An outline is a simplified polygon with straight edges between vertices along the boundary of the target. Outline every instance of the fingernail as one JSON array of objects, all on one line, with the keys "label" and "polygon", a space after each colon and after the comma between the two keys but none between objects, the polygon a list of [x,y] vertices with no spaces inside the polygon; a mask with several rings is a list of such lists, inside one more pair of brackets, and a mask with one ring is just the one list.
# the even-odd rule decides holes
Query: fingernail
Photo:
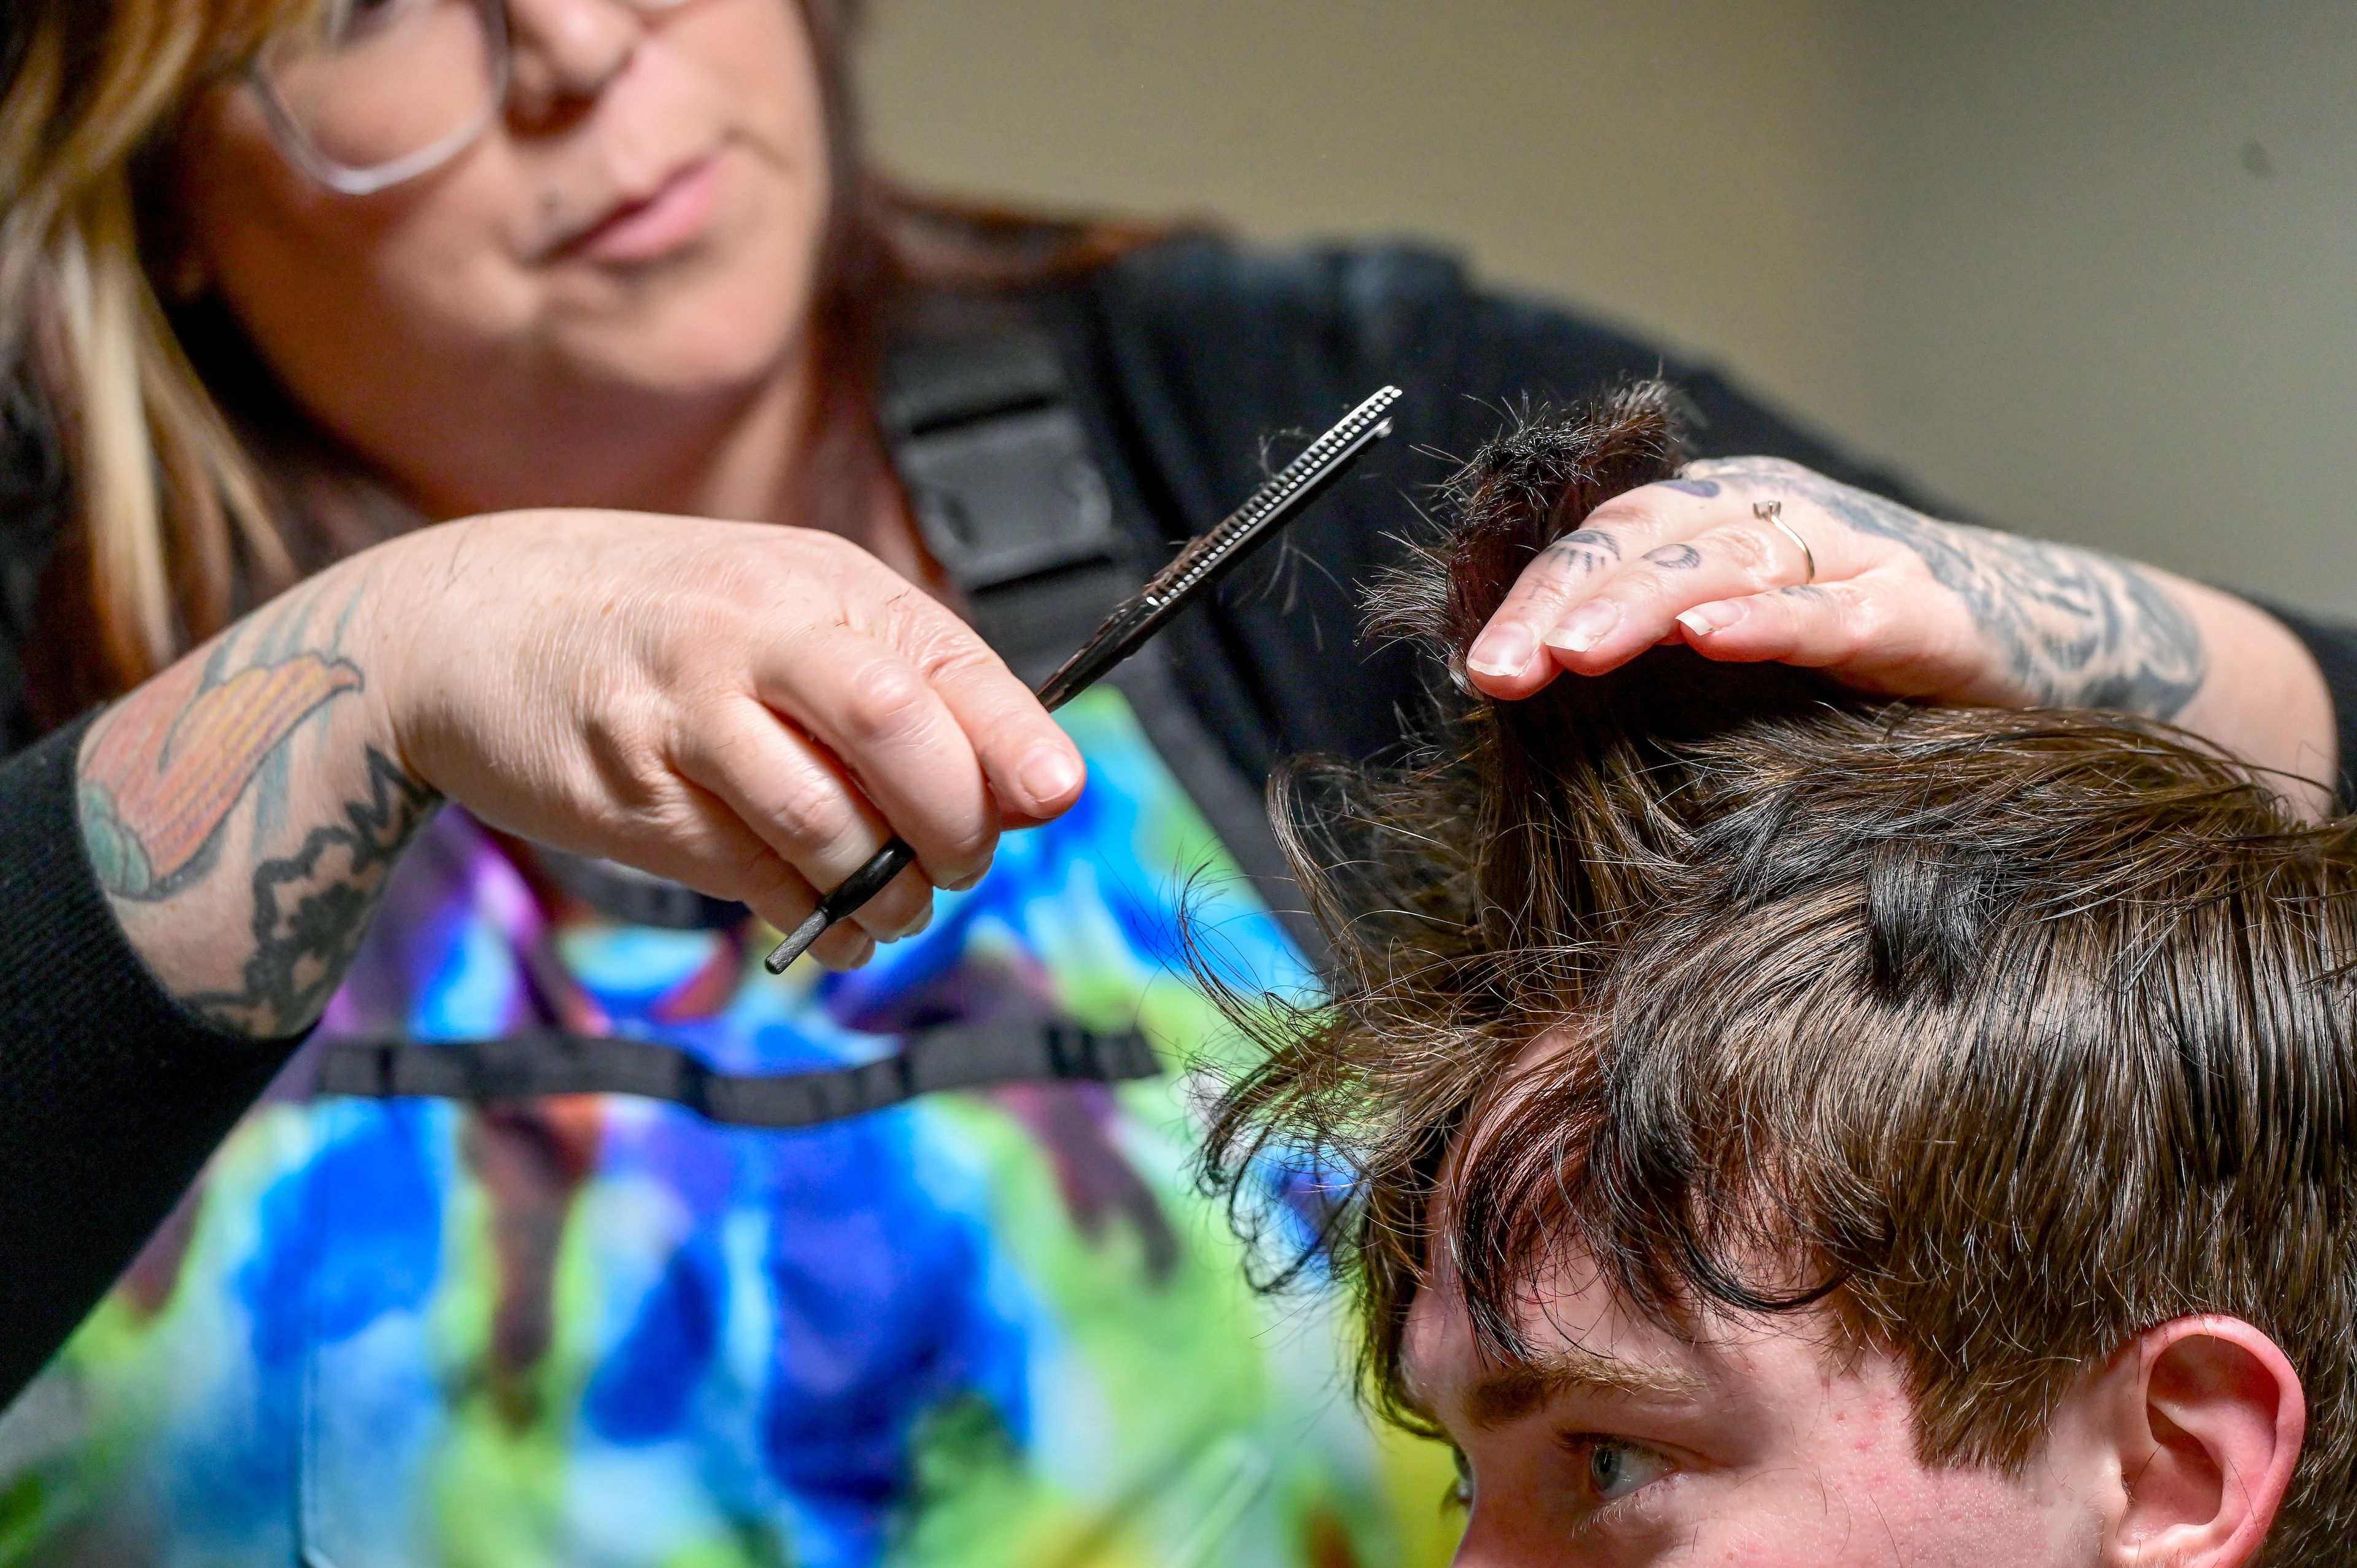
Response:
[{"label": "fingernail", "polygon": [[1476,673],[1500,677],[1516,677],[1524,672],[1536,650],[1537,641],[1528,628],[1516,621],[1491,626],[1482,632],[1467,654],[1467,667]]},{"label": "fingernail", "polygon": [[979,883],[989,869],[990,861],[985,860],[976,866],[947,875],[935,886],[947,892],[960,892],[972,888]]},{"label": "fingernail", "polygon": [[1028,752],[1017,768],[1017,781],[1031,799],[1032,805],[1044,808],[1064,799],[1077,788],[1083,775],[1080,764],[1068,750],[1045,742]]},{"label": "fingernail", "polygon": [[1558,625],[1546,639],[1550,646],[1576,653],[1583,653],[1594,648],[1621,619],[1620,606],[1608,600],[1595,600],[1583,605]]},{"label": "fingernail", "polygon": [[1705,638],[1738,622],[1747,612],[1739,602],[1724,601],[1693,607],[1675,617],[1693,637]]}]

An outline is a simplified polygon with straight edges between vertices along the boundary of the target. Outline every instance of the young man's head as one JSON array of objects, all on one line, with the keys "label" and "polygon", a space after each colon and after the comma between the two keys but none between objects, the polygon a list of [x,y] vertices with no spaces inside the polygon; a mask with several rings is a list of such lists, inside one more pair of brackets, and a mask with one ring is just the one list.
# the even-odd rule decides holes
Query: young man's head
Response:
[{"label": "young man's head", "polygon": [[[1327,768],[1296,774],[1286,814],[1296,860],[1341,960],[1329,1007],[1250,1013],[1272,1053],[1218,1108],[1212,1168],[1239,1186],[1255,1152],[1337,1158],[1357,1174],[1328,1238],[1364,1310],[1371,1391],[1390,1413],[1448,1437],[1468,1469],[1466,1563],[2329,1564],[2357,1558],[2357,1052],[2342,967],[2357,961],[2357,860],[2341,831],[2303,828],[2243,768],[2156,726],[2100,717],[1866,706],[1781,671],[1733,671],[1662,651],[1617,674],[1469,714],[1449,753],[1386,777]],[[1456,539],[1386,591],[1381,622],[1458,657],[1520,565],[1608,495],[1670,473],[1676,445],[1659,389],[1641,388],[1482,453],[1463,478]]]}]

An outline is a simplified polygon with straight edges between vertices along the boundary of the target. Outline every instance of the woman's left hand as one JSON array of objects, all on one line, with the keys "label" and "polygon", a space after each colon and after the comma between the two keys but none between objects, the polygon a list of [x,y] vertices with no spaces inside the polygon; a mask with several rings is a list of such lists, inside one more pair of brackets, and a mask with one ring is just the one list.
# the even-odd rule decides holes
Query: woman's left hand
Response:
[{"label": "woman's left hand", "polygon": [[2088,551],[1939,521],[1779,458],[1735,457],[1693,463],[1679,477],[1612,498],[1532,563],[1468,655],[1469,677],[1492,697],[1527,697],[1563,672],[1603,673],[1661,642],[1684,642],[1708,659],[1807,665],[1867,693],[1970,703],[2114,708],[2177,723],[2266,766],[2315,779],[2331,777],[2337,755],[2330,698],[2307,650],[2281,623],[2242,600],[2156,570]]}]

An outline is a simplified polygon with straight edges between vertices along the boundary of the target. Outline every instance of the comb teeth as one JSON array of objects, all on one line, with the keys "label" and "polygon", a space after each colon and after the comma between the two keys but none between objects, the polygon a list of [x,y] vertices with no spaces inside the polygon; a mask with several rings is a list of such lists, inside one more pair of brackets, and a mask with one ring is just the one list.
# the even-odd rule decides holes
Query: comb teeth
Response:
[{"label": "comb teeth", "polygon": [[[1114,610],[1089,640],[1040,684],[1035,695],[1052,712],[1118,665],[1172,617],[1190,594],[1337,481],[1361,451],[1392,431],[1385,413],[1404,394],[1388,385],[1368,398],[1257,489],[1232,515],[1186,547],[1140,591]],[[780,973],[833,924],[860,908],[914,859],[914,851],[897,836],[820,902],[818,909],[770,952],[764,965],[771,974]]]},{"label": "comb teeth", "polygon": [[1228,518],[1188,544],[1136,593],[1114,608],[1089,640],[1036,690],[1039,701],[1052,712],[1123,661],[1191,599],[1334,484],[1364,450],[1391,433],[1388,411],[1405,394],[1388,385],[1364,401],[1258,489]]},{"label": "comb teeth", "polygon": [[1143,610],[1157,610],[1174,599],[1183,598],[1201,577],[1308,485],[1315,481],[1336,457],[1378,425],[1403,394],[1398,387],[1385,386],[1371,395],[1258,489],[1234,513],[1180,553],[1144,586],[1136,601]]}]

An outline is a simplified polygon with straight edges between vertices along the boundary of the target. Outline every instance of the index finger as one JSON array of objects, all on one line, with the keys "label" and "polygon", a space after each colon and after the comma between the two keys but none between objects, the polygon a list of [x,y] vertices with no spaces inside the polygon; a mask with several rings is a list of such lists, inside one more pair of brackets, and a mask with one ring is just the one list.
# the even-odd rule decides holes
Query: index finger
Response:
[{"label": "index finger", "polygon": [[899,623],[887,635],[932,686],[965,736],[1007,820],[1033,824],[1058,817],[1076,801],[1085,780],[1085,768],[1077,747],[1031,692],[973,628],[925,595],[911,588],[909,599],[893,607]]},{"label": "index finger", "polygon": [[1541,645],[1564,617],[1603,588],[1624,565],[1659,545],[1684,539],[1713,525],[1730,504],[1716,480],[1674,478],[1646,485],[1608,499],[1592,511],[1578,529],[1554,541],[1525,566],[1512,589],[1467,653],[1467,673],[1482,691],[1498,698],[1519,699],[1544,688],[1559,671]]}]

